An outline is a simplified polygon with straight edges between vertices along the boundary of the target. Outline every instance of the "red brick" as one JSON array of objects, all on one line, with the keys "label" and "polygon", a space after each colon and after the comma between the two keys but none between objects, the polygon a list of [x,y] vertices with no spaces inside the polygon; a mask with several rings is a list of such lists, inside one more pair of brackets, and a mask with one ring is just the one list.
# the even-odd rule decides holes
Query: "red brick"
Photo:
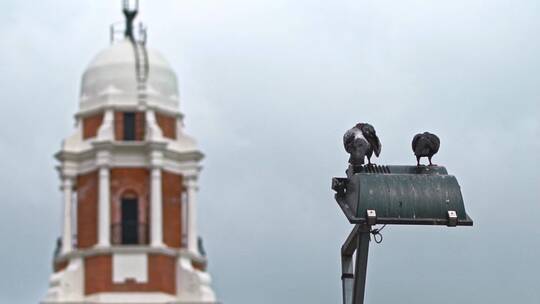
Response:
[{"label": "red brick", "polygon": [[157,123],[161,129],[164,137],[172,139],[176,139],[177,137],[176,118],[172,116],[167,116],[163,114],[157,113],[156,112],[156,117]]},{"label": "red brick", "polygon": [[107,255],[87,257],[85,260],[85,295],[89,295],[102,292],[161,292],[173,295],[176,294],[176,276],[175,257],[157,254],[150,254],[148,258],[148,283],[138,283],[132,280],[127,280],[126,282],[118,284],[114,283],[112,277],[112,255]]},{"label": "red brick", "polygon": [[182,225],[181,220],[182,218],[181,211],[182,213],[181,200],[183,188],[182,183],[182,176],[172,173],[166,171],[162,171],[162,192],[163,200],[162,198],[163,208],[163,224],[164,242],[168,247],[179,248],[182,246]]},{"label": "red brick", "polygon": [[[148,244],[149,198],[150,193],[149,186],[149,170],[145,168],[113,168],[111,171],[111,223],[113,227],[118,227],[121,223],[121,201],[123,196],[130,195],[134,195],[137,197],[139,206],[139,224],[147,229],[140,230],[140,244]],[[120,244],[120,237],[119,230],[115,229],[116,233],[111,233],[113,244]]]},{"label": "red brick", "polygon": [[83,139],[87,139],[96,137],[99,129],[102,124],[103,120],[103,113],[99,113],[91,116],[85,117],[82,119],[83,129]]},{"label": "red brick", "polygon": [[77,176],[77,198],[78,202],[77,209],[77,248],[88,248],[97,244],[97,238],[98,202],[98,174],[97,171]]},{"label": "red brick", "polygon": [[[140,141],[144,140],[145,134],[145,112],[135,112],[135,140]],[[115,139],[120,141],[123,140],[124,136],[123,122],[124,112],[115,112]]]}]

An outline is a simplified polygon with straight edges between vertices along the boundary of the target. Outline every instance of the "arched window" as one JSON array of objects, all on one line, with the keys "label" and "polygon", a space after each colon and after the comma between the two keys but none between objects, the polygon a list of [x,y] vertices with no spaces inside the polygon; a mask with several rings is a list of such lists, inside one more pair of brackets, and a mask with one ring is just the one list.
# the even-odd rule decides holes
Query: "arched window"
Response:
[{"label": "arched window", "polygon": [[112,218],[113,222],[111,228],[112,243],[115,245],[141,245],[148,244],[148,221],[147,217],[148,213],[145,197],[132,190],[122,191],[121,195],[114,198],[112,206]]},{"label": "arched window", "polygon": [[139,244],[140,237],[139,234],[139,204],[138,199],[136,195],[130,195],[124,194],[121,199],[121,244],[126,245],[132,245]]}]

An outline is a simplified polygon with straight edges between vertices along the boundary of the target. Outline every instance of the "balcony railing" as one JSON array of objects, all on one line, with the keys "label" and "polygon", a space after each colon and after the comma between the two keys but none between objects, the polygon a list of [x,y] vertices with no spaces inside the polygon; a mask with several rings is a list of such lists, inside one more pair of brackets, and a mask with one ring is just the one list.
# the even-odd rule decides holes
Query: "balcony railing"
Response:
[{"label": "balcony railing", "polygon": [[[149,238],[149,231],[147,223],[117,223],[111,225],[112,245],[147,245]],[[136,228],[136,235],[127,235],[122,231],[125,229],[131,230]]]}]

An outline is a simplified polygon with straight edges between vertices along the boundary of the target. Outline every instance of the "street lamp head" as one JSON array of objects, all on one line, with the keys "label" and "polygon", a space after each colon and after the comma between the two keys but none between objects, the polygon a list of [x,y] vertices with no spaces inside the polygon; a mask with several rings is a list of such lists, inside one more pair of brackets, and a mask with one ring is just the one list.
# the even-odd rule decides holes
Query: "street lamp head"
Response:
[{"label": "street lamp head", "polygon": [[[439,151],[440,141],[436,135],[427,132],[414,136],[412,147],[417,159],[417,166],[383,166],[371,164],[370,158],[374,152],[377,157],[381,151],[381,145],[374,128],[366,123],[359,123],[345,133],[343,140],[345,149],[350,155],[347,177],[336,177],[332,179],[332,189],[336,192],[335,199],[350,223],[356,225],[341,248],[343,304],[363,304],[364,298],[370,234],[374,234],[375,242],[381,242],[376,239],[382,229],[371,229],[375,225],[445,225],[449,227],[462,226],[472,226],[473,222],[466,212],[460,187],[455,176],[449,175],[445,167],[433,165],[430,158]],[[421,157],[428,157],[430,166],[421,166],[419,161]],[[353,263],[353,256],[356,251],[356,259]],[[363,163],[367,156],[368,164]]]}]

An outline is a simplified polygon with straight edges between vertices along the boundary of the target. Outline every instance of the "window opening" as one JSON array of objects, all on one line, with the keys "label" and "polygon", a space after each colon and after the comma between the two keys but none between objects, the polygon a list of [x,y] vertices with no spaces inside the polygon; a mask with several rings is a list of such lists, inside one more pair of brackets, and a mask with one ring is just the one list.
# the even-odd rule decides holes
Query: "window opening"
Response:
[{"label": "window opening", "polygon": [[138,244],[139,242],[138,220],[139,216],[138,200],[135,198],[123,198],[122,201],[121,211],[122,227],[122,244],[127,245],[131,245]]},{"label": "window opening", "polygon": [[124,133],[124,140],[136,140],[136,114],[132,112],[125,112],[124,114],[123,121],[124,127],[123,125]]}]

